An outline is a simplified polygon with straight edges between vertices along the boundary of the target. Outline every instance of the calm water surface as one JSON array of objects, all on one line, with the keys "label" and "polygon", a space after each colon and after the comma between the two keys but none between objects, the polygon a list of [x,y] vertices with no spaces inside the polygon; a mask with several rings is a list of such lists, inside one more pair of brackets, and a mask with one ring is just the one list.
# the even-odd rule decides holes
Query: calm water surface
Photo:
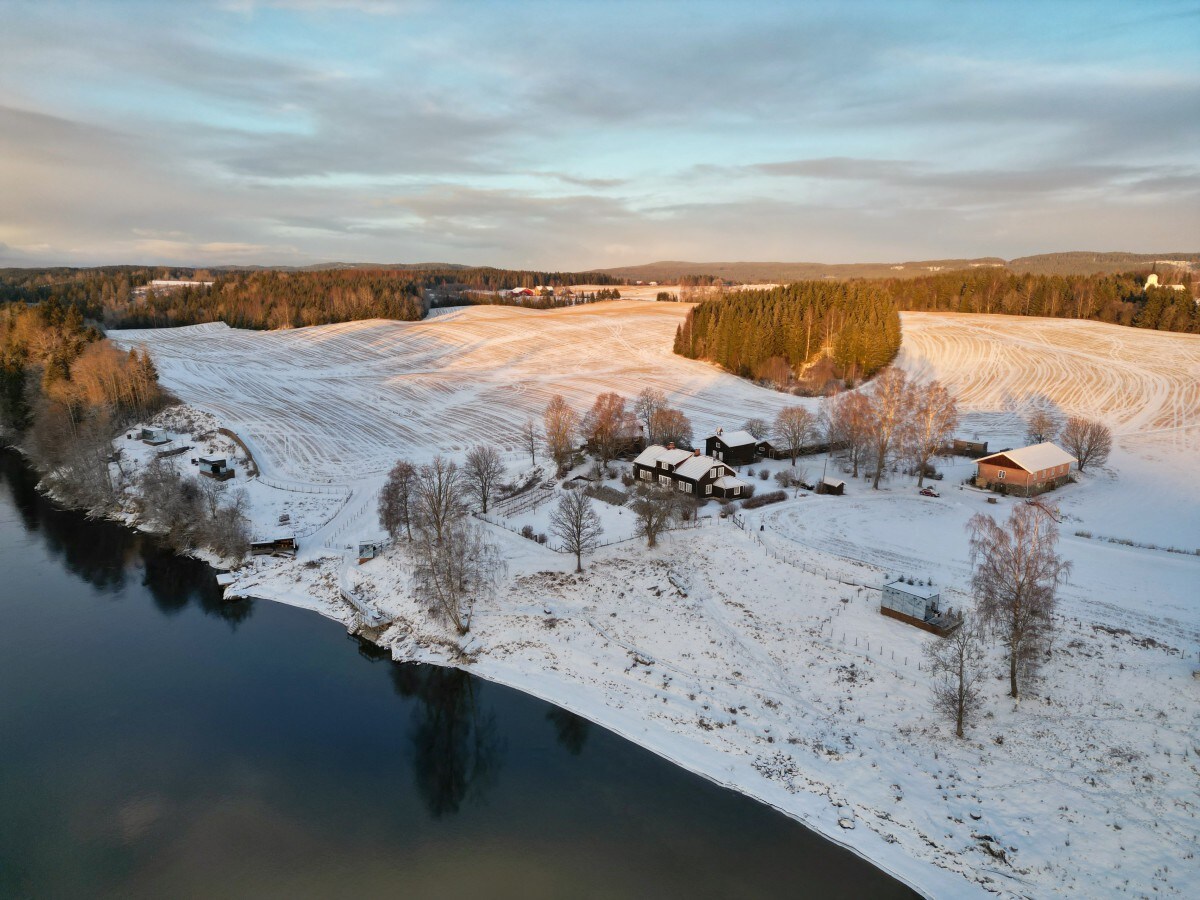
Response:
[{"label": "calm water surface", "polygon": [[264,602],[223,603],[209,568],[162,551],[151,541],[124,529],[58,510],[39,496],[19,458],[0,451],[0,897],[337,897],[342,896],[579,898],[910,897],[911,891],[773,810],[693,776],[622,739],[545,703],[452,670],[393,663],[313,613]]}]

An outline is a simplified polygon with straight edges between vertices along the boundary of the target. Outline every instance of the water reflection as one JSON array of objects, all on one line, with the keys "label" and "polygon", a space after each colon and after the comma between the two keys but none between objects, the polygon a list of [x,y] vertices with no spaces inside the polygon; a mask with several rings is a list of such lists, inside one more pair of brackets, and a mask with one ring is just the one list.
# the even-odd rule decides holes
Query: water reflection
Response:
[{"label": "water reflection", "polygon": [[564,709],[555,707],[546,712],[546,719],[553,725],[558,743],[572,755],[579,756],[586,744],[592,722]]},{"label": "water reflection", "polygon": [[458,812],[465,800],[479,801],[495,781],[503,760],[505,745],[500,738],[494,714],[483,712],[477,697],[475,680],[463,670],[433,666],[397,663],[391,669],[394,688],[402,697],[417,699],[412,736],[414,775],[418,789],[431,816],[437,818]]},{"label": "water reflection", "polygon": [[0,454],[0,484],[6,487],[27,532],[39,535],[49,554],[62,562],[66,570],[100,591],[115,595],[124,588],[129,574],[139,570],[157,608],[168,614],[176,613],[193,604],[206,614],[227,621],[234,628],[253,614],[253,601],[225,602],[209,566],[200,560],[179,556],[151,536],[101,520],[90,520],[76,512],[60,509],[36,489],[37,478],[21,457],[13,451],[3,450]]}]

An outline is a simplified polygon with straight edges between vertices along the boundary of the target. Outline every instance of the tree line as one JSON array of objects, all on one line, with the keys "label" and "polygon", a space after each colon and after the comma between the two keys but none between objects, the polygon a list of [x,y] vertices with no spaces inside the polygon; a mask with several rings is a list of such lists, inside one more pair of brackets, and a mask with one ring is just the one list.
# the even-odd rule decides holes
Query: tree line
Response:
[{"label": "tree line", "polygon": [[1180,291],[1162,287],[1145,289],[1146,273],[1071,275],[1018,274],[998,268],[940,273],[913,279],[887,279],[881,285],[900,310],[955,312],[1085,319],[1142,328],[1200,334],[1200,306],[1195,302],[1191,272],[1178,275],[1186,290]]},{"label": "tree line", "polygon": [[[471,296],[468,291],[494,292],[519,287],[564,286],[581,283],[611,286],[620,282],[603,274],[481,268],[430,267],[237,271],[125,266],[95,268],[0,269],[0,304],[53,302],[78,308],[83,318],[117,328],[168,327],[222,321],[233,327],[268,329],[306,326],[373,318],[413,321],[425,317],[433,295]],[[152,280],[163,279],[214,281],[212,285],[185,286],[156,291],[147,287]],[[591,297],[601,300],[617,292],[604,286]]]},{"label": "tree line", "polygon": [[767,290],[734,291],[720,299],[706,300],[691,310],[677,330],[674,352],[689,358],[710,360],[738,375],[774,384],[779,389],[795,388],[817,361],[828,360],[834,377],[852,384],[875,373],[891,361],[900,347],[900,324],[896,304],[876,282],[800,282]]}]

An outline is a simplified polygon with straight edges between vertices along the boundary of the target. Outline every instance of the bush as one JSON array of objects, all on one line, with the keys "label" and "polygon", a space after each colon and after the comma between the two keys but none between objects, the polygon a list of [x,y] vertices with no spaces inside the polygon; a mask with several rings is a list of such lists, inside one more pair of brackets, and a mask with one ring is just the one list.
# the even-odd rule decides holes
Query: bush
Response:
[{"label": "bush", "polygon": [[527,524],[522,527],[520,531],[521,536],[527,539],[533,540],[535,536],[534,528],[530,525]]},{"label": "bush", "polygon": [[764,469],[759,472],[759,479],[763,481],[767,481],[770,477],[770,473],[765,469]]},{"label": "bush", "polygon": [[774,491],[746,499],[742,503],[742,509],[755,509],[773,503],[783,501],[787,499],[787,495],[785,491]]},{"label": "bush", "polygon": [[599,484],[597,485],[590,485],[584,489],[584,493],[590,497],[615,506],[624,506],[629,499],[629,495],[622,491],[606,485]]}]

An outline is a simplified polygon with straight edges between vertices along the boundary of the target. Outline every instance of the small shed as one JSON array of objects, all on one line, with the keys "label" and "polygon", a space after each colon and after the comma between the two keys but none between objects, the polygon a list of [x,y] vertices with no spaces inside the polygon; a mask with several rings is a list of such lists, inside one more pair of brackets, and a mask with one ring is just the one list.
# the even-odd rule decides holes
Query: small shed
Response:
[{"label": "small shed", "polygon": [[360,541],[358,544],[358,562],[361,564],[380,555],[382,548],[382,541],[378,540],[370,540],[368,541]]},{"label": "small shed", "polygon": [[201,475],[221,481],[232,479],[235,475],[235,470],[229,466],[225,457],[209,456],[200,456],[197,461]]},{"label": "small shed", "polygon": [[988,442],[984,441],[973,441],[957,438],[953,438],[950,449],[953,454],[975,458],[986,456],[988,452]]},{"label": "small shed", "polygon": [[298,549],[295,537],[290,535],[252,541],[250,545],[250,551],[252,555],[295,555]]},{"label": "small shed", "polygon": [[170,439],[162,428],[146,427],[141,429],[140,438],[143,443],[152,446],[160,446],[169,443]]},{"label": "small shed", "polygon": [[816,494],[843,495],[845,490],[845,482],[841,480],[830,477],[824,477],[816,486]]},{"label": "small shed", "polygon": [[944,635],[955,629],[961,621],[961,616],[955,615],[953,609],[942,610],[939,590],[932,585],[901,578],[885,583],[882,589],[881,614],[907,623],[936,634]]}]

